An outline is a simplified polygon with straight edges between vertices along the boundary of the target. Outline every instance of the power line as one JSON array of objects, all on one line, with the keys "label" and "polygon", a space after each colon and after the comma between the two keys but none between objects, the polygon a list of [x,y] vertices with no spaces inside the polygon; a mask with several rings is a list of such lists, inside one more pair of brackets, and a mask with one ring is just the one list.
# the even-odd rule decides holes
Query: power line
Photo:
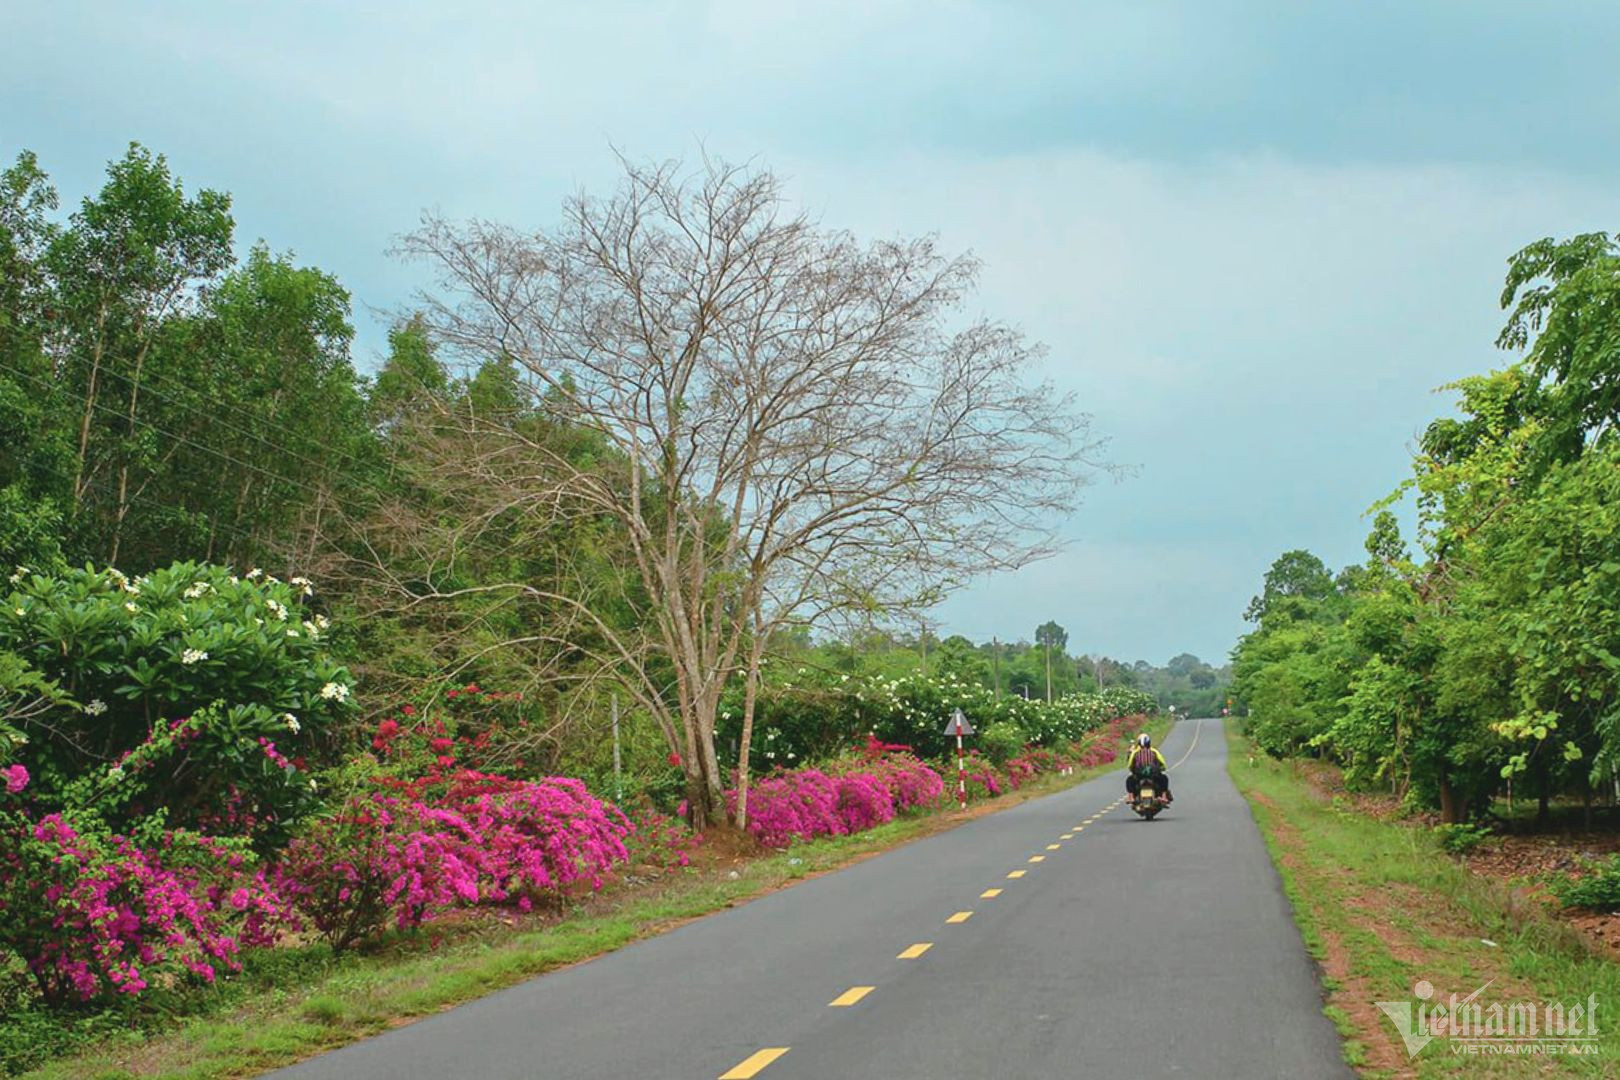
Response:
[{"label": "power line", "polygon": [[[160,372],[145,372],[146,379],[189,391],[191,387]],[[211,403],[223,409],[237,413],[251,421],[258,419],[251,411],[223,400],[215,400]],[[346,458],[357,466],[365,464],[353,455],[338,448],[317,443],[322,451]],[[109,369],[102,369],[128,381],[130,377]]]},{"label": "power line", "polygon": [[[317,460],[257,433],[230,423],[216,416],[208,416],[209,421],[258,441],[281,456],[297,459],[319,470],[325,470],[327,463]],[[181,400],[143,382],[138,384],[131,375],[103,367],[102,373],[124,380],[128,386],[137,387],[196,415],[203,415],[202,406]],[[361,461],[345,451],[316,440],[310,440],[319,452],[347,458],[358,466],[364,466]],[[206,404],[224,408],[235,408],[226,401],[215,399],[204,399]],[[148,372],[145,379],[152,380],[153,374]],[[243,410],[237,410],[248,416],[253,415]]]},{"label": "power line", "polygon": [[[242,460],[224,452],[168,431],[148,421],[132,418],[93,399],[91,406],[117,418],[120,422],[136,427],[144,427],[165,437],[213,455],[238,466],[261,474],[269,478],[304,490],[319,497],[325,493],[302,482]],[[8,364],[0,363],[0,368],[27,379],[47,389],[52,386],[49,382],[21,369]]]}]

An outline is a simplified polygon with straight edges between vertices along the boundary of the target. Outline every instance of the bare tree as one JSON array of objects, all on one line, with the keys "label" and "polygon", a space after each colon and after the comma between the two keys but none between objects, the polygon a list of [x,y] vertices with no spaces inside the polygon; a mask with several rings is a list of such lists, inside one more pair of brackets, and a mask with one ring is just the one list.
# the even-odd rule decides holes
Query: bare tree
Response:
[{"label": "bare tree", "polygon": [[[930,238],[859,243],[792,213],[773,174],[707,162],[696,172],[624,163],[624,184],[606,201],[581,194],[566,202],[561,225],[541,232],[429,216],[401,249],[437,267],[441,291],[424,299],[439,341],[469,360],[515,359],[539,409],[599,433],[614,450],[611,459],[582,463],[512,429],[506,433],[511,460],[529,463],[503,512],[522,504],[539,512],[606,516],[627,535],[628,583],[644,603],[645,627],[635,638],[594,616],[587,599],[548,592],[548,598],[574,607],[682,758],[693,825],[724,820],[724,783],[712,736],[726,680],[741,675],[745,699],[734,823],[745,825],[755,690],[774,632],[853,611],[863,615],[915,613],[974,576],[1022,565],[1051,551],[1051,528],[1072,506],[1096,445],[1073,402],[1033,376],[1039,350],[1004,325],[959,314],[979,268],[970,257],[946,257]],[[498,451],[468,469],[509,476]],[[667,662],[670,686],[653,674],[648,649]]]}]

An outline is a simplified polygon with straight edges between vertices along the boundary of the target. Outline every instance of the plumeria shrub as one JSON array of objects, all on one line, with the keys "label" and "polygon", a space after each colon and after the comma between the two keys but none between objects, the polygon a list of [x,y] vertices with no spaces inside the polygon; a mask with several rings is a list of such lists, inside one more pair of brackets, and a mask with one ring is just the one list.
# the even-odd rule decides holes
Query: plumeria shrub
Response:
[{"label": "plumeria shrub", "polygon": [[35,802],[45,810],[72,811],[75,799],[91,799],[96,813],[115,829],[131,829],[142,815],[163,811],[170,825],[253,836],[266,850],[285,839],[285,829],[308,804],[309,758],[321,748],[323,733],[352,710],[352,678],[327,652],[327,620],[306,608],[313,590],[302,578],[284,582],[254,569],[241,577],[222,567],[180,563],[131,579],[113,569],[12,574],[0,608],[0,656],[11,656],[46,683],[57,697],[13,724],[24,743],[17,755],[35,776]]},{"label": "plumeria shrub", "polygon": [[[752,767],[763,772],[825,759],[860,747],[869,736],[891,743],[908,745],[926,759],[943,759],[954,747],[954,739],[944,733],[947,719],[959,708],[988,740],[983,746],[998,762],[1014,756],[1026,746],[1064,746],[1079,740],[1116,716],[1156,711],[1152,696],[1129,688],[1109,688],[1099,695],[1069,695],[1050,703],[1009,695],[998,698],[991,689],[953,675],[856,678],[800,669],[791,677],[762,686],[756,708]],[[732,688],[723,699],[718,730],[723,742],[732,740],[740,733],[742,702],[740,689]]]}]

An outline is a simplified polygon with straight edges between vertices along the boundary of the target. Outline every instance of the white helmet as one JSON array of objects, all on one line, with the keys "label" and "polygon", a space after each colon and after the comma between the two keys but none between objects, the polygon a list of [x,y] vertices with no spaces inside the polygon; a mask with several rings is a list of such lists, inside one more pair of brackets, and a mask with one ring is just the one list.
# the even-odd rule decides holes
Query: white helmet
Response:
[{"label": "white helmet", "polygon": [[1151,746],[1151,738],[1147,733],[1143,733],[1137,738],[1138,745],[1139,745],[1145,748]]}]

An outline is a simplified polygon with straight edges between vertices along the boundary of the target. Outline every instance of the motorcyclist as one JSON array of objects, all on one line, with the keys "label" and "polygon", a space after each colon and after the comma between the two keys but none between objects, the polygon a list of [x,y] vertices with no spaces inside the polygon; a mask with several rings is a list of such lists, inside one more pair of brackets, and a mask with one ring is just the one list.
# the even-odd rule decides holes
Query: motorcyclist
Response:
[{"label": "motorcyclist", "polygon": [[1151,737],[1144,732],[1139,737],[1129,760],[1126,782],[1128,793],[1134,802],[1141,778],[1151,778],[1155,783],[1156,789],[1162,793],[1166,804],[1173,802],[1168,779],[1168,767],[1161,752],[1152,745]]}]

